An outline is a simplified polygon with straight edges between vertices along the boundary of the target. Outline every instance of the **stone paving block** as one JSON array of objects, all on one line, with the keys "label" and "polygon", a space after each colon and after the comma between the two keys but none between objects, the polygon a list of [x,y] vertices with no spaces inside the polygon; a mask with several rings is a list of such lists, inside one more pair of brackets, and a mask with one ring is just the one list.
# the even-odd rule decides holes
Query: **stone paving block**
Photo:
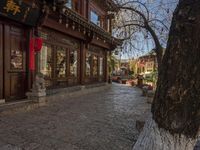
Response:
[{"label": "stone paving block", "polygon": [[199,139],[194,149],[195,150],[200,150],[200,139]]},{"label": "stone paving block", "polygon": [[9,144],[6,145],[2,146],[1,145],[0,150],[24,150],[22,148]]},{"label": "stone paving block", "polygon": [[40,146],[41,148],[41,145],[37,143],[27,142],[25,143],[23,143],[20,147],[24,150],[35,150],[39,148]]},{"label": "stone paving block", "polygon": [[[131,149],[133,143],[139,134],[135,127],[135,123],[137,119],[145,120],[150,110],[150,105],[146,103],[146,99],[142,97],[139,89],[122,85],[111,85],[111,87],[104,90],[103,89],[95,93],[85,92],[85,95],[80,95],[73,97],[58,94],[48,98],[48,101],[52,101],[46,106],[26,112],[19,111],[21,112],[1,117],[0,127],[0,140],[3,139],[3,148],[18,148],[18,149],[22,148],[26,150],[49,150],[53,149],[68,150],[126,150]],[[8,143],[13,145],[4,145]]]}]

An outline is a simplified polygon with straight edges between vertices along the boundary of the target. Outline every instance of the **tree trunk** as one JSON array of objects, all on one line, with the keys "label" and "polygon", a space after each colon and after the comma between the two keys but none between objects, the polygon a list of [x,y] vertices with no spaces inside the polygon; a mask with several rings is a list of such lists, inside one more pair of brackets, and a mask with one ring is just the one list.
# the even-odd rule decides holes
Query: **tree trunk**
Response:
[{"label": "tree trunk", "polygon": [[[147,122],[145,127],[134,148],[136,150],[180,150],[184,149],[189,150],[193,150],[199,131],[200,123],[200,0],[179,0],[179,3],[174,13],[174,14],[170,31],[168,44],[166,50],[159,73],[157,88],[152,107],[153,120],[152,118]],[[143,144],[147,144],[146,148]]]},{"label": "tree trunk", "polygon": [[184,135],[178,134],[173,134],[173,135],[168,131],[162,128],[158,128],[158,126],[156,122],[152,119],[152,114],[148,119],[145,124],[144,129],[139,136],[139,137],[132,150],[193,150],[195,143],[196,145],[197,139],[195,138],[190,138]]}]

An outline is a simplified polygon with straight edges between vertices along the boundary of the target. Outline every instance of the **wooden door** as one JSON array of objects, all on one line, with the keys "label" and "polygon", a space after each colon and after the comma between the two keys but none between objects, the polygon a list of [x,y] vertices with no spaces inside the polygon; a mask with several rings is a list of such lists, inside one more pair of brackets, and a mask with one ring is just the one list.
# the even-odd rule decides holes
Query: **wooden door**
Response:
[{"label": "wooden door", "polygon": [[4,89],[5,99],[8,100],[14,100],[21,99],[25,97],[26,81],[26,59],[25,40],[25,34],[23,29],[15,26],[9,25],[5,25],[4,28]]},{"label": "wooden door", "polygon": [[0,23],[0,99],[3,99],[3,24]]}]

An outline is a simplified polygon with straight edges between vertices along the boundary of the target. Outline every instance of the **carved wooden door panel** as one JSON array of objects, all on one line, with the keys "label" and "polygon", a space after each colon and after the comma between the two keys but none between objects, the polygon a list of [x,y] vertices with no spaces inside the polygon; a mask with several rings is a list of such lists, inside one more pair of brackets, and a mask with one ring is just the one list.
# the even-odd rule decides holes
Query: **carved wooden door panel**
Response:
[{"label": "carved wooden door panel", "polygon": [[5,99],[8,100],[15,100],[20,99],[25,97],[26,81],[26,55],[25,44],[25,40],[24,36],[25,34],[23,29],[18,27],[7,25],[5,25],[4,30],[4,69],[4,89]]},{"label": "carved wooden door panel", "polygon": [[0,23],[0,99],[3,99],[3,24]]}]

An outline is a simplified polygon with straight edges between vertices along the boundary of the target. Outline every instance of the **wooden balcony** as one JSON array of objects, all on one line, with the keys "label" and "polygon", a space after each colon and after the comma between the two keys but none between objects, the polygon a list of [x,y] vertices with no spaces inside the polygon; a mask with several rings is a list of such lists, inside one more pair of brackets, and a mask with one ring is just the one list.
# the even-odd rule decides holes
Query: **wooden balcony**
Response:
[{"label": "wooden balcony", "polygon": [[121,41],[120,41],[115,38],[108,32],[104,29],[93,23],[89,20],[85,18],[76,12],[66,7],[63,7],[62,10],[62,15],[66,17],[66,19],[74,25],[78,26],[79,30],[80,31],[84,32],[88,34],[88,36],[94,38],[94,37],[101,38],[99,39],[105,40],[105,42],[111,43],[115,45],[120,45],[121,43]]}]

